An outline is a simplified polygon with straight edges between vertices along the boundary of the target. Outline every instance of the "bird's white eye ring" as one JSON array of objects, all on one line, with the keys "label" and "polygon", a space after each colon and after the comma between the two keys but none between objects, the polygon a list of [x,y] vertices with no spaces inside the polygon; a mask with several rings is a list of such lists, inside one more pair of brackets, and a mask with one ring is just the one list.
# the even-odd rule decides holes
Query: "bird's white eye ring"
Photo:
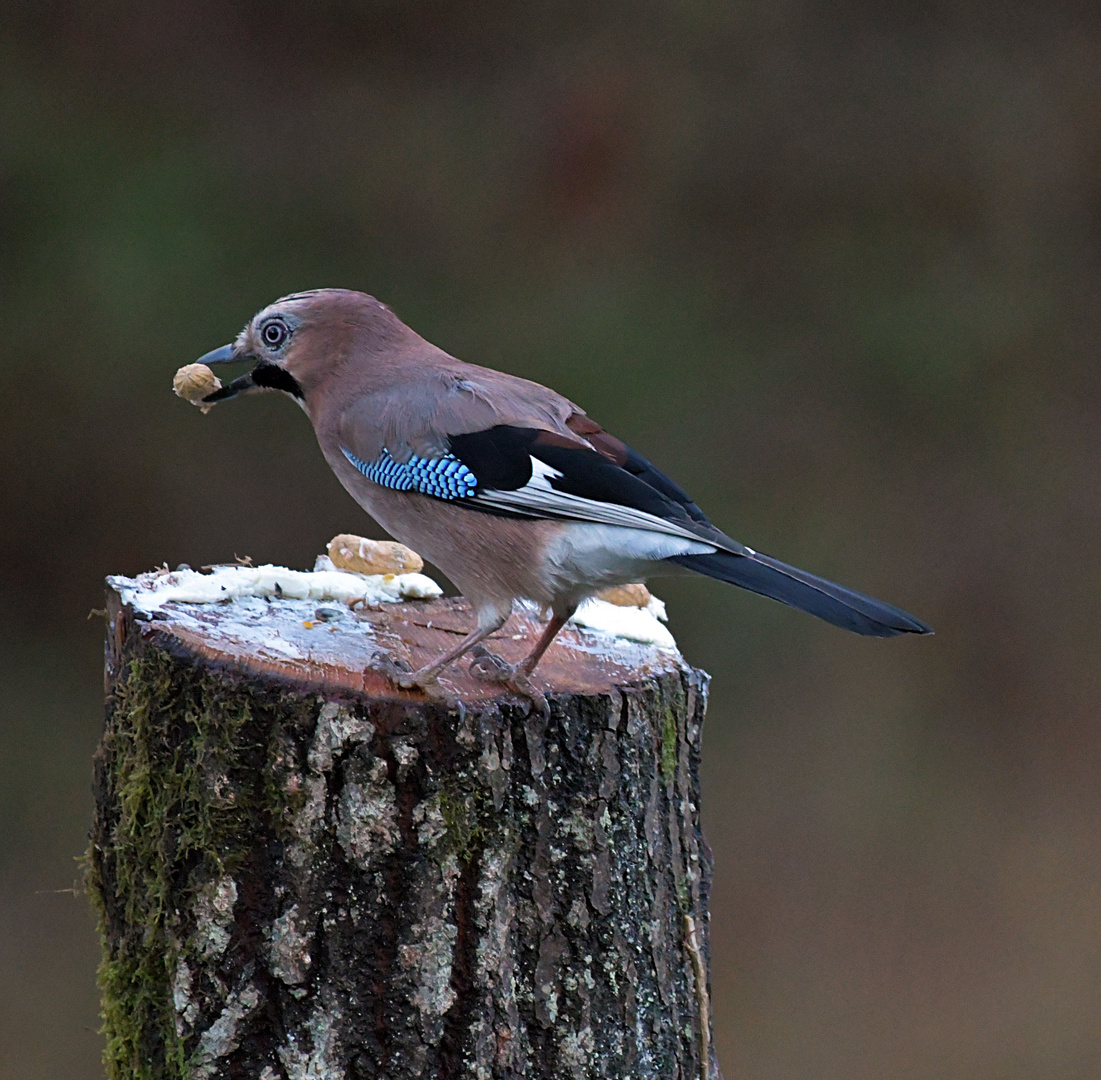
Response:
[{"label": "bird's white eye ring", "polygon": [[268,348],[277,349],[285,342],[289,334],[288,326],[280,319],[271,319],[261,328],[261,337],[264,343]]}]

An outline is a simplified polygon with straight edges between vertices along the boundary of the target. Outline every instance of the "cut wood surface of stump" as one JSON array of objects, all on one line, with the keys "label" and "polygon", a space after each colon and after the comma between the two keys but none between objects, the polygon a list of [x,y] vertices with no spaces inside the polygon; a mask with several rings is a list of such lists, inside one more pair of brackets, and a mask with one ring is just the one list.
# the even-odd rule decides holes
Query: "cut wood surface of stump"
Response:
[{"label": "cut wood surface of stump", "polygon": [[[446,674],[439,695],[397,690],[378,668],[380,654],[421,665],[474,626],[473,612],[461,598],[385,604],[357,618],[344,608],[315,619],[316,602],[281,599],[166,605],[151,612],[134,603],[140,581],[110,579],[106,727],[96,762],[96,812],[88,874],[103,936],[102,987],[108,1073],[113,1078],[163,1077],[351,1080],[605,1078],[705,1080],[713,1075],[707,971],[709,856],[700,831],[698,764],[707,679],[673,652],[567,627],[535,673],[551,712],[471,676],[461,664]],[[520,612],[488,644],[511,662],[529,650],[539,623]]]}]

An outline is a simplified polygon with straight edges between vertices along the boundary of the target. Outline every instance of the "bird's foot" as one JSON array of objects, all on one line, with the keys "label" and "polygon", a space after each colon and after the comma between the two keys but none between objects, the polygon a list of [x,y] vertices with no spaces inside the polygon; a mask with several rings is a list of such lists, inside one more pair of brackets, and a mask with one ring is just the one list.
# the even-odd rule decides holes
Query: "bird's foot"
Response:
[{"label": "bird's foot", "polygon": [[486,681],[498,683],[507,683],[518,674],[518,666],[510,664],[500,657],[481,645],[476,645],[469,654],[473,658],[468,670],[471,674]]},{"label": "bird's foot", "polygon": [[436,673],[422,669],[399,676],[394,681],[398,686],[404,689],[418,689],[431,692],[439,687],[438,679]]},{"label": "bird's foot", "polygon": [[550,718],[550,707],[546,696],[532,684],[522,664],[510,664],[483,646],[479,645],[470,651],[473,658],[468,670],[471,674],[483,680],[505,686],[519,695],[529,698],[541,711],[545,717]]},{"label": "bird's foot", "polygon": [[427,667],[415,672],[405,660],[384,654],[376,654],[373,665],[383,673],[390,682],[403,689],[428,689],[434,687],[437,683],[436,673]]}]

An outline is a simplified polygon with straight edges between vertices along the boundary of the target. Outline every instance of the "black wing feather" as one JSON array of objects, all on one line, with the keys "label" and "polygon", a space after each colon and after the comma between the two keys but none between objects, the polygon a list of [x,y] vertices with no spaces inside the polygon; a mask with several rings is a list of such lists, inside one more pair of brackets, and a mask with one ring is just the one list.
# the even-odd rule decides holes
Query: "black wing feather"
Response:
[{"label": "black wing feather", "polygon": [[531,445],[539,434],[539,430],[500,425],[488,429],[466,434],[449,436],[450,450],[473,474],[477,481],[477,490],[513,491],[525,486],[532,479]]},{"label": "black wing feather", "polygon": [[622,467],[666,497],[684,508],[685,513],[694,520],[703,524],[710,525],[710,521],[687,492],[638,453],[625,446],[626,457]]},{"label": "black wing feather", "polygon": [[477,490],[516,491],[532,480],[531,458],[535,457],[561,474],[548,482],[557,490],[586,499],[632,508],[667,520],[693,525],[711,525],[685,492],[643,458],[628,449],[622,465],[600,452],[544,430],[499,425],[482,431],[449,437],[450,450],[478,478]]}]

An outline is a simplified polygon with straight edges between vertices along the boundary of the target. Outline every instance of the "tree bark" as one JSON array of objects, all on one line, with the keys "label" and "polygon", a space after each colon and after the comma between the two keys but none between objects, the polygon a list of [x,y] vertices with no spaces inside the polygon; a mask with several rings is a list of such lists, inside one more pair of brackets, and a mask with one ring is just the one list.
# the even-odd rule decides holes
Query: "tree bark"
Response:
[{"label": "tree bark", "polygon": [[[604,644],[568,629],[539,668],[551,714],[457,672],[443,698],[397,691],[369,663],[381,650],[418,661],[447,647],[473,620],[464,601],[393,604],[359,622],[309,625],[293,602],[275,601],[262,614],[281,649],[267,649],[235,622],[229,604],[141,616],[113,590],[108,593],[107,716],[95,772],[96,815],[88,864],[89,889],[100,912],[107,1068],[111,1078],[157,1077],[362,1080],[538,1078],[707,1079],[714,1075],[708,990],[707,902],[711,857],[700,832],[698,766],[707,677],[672,653],[641,646]],[[516,615],[490,644],[510,660],[525,652],[537,627]],[[308,642],[295,657],[287,641]]]}]

